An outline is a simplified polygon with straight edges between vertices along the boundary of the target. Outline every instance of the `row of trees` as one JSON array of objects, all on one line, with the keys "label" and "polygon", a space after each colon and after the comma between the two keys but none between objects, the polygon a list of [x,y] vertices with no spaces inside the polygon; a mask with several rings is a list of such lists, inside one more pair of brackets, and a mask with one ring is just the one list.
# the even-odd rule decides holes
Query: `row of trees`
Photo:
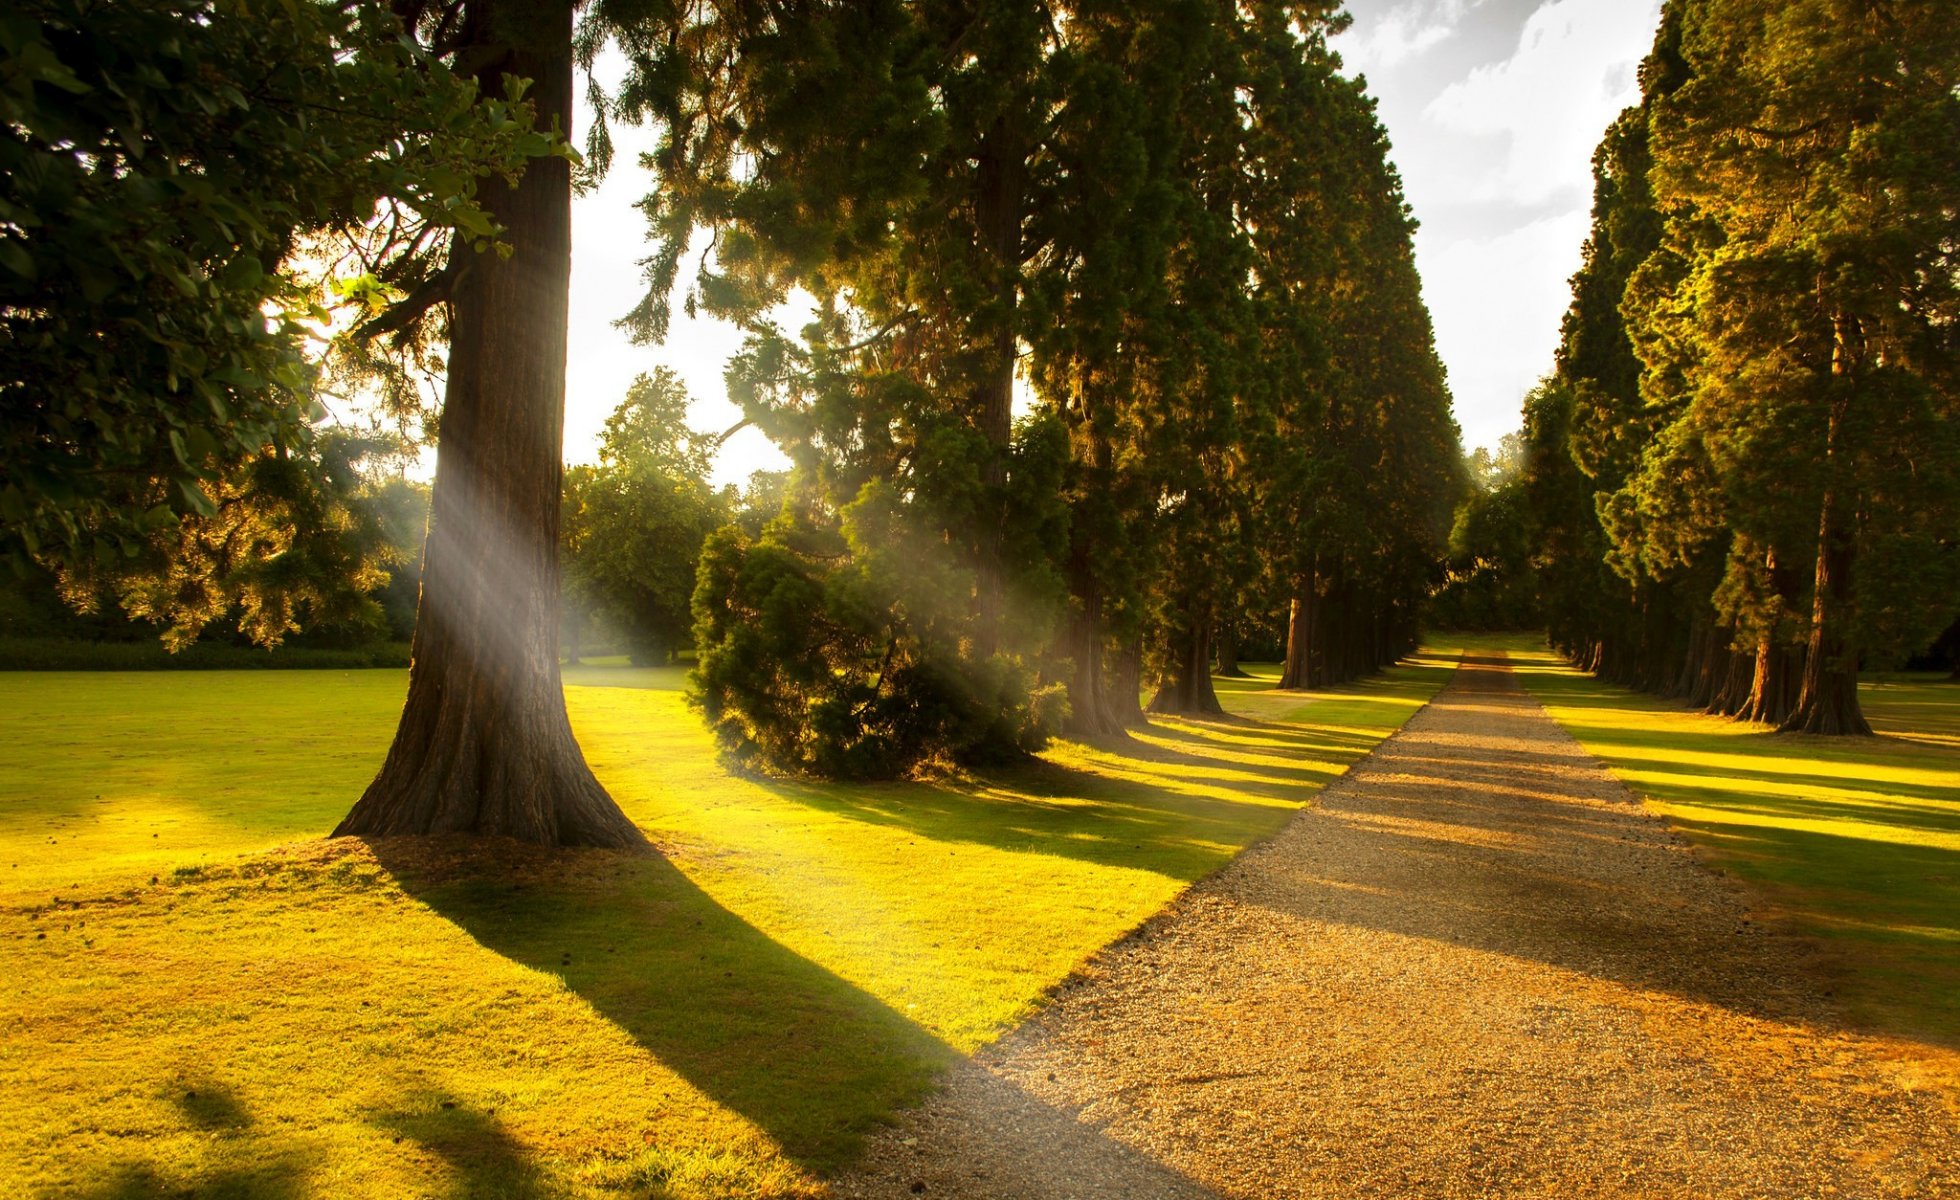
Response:
[{"label": "row of trees", "polygon": [[[729,751],[776,767],[836,776],[888,776],[934,757],[980,762],[1034,749],[1056,727],[1106,734],[1141,721],[1139,682],[1153,687],[1156,712],[1220,712],[1210,679],[1214,652],[1277,605],[1292,608],[1285,687],[1313,686],[1372,670],[1408,650],[1458,482],[1456,433],[1410,254],[1410,222],[1371,102],[1325,44],[1340,20],[1331,4],[1165,0],[1151,4],[895,5],[881,15],[885,68],[856,79],[850,105],[882,115],[869,150],[839,151],[878,182],[835,208],[808,201],[833,130],[795,123],[773,132],[753,171],[686,175],[655,215],[668,263],[694,228],[713,227],[720,265],[694,281],[695,301],[755,331],[730,380],[747,413],[797,464],[783,514],[757,535],[731,528],[708,543],[696,596],[696,698]],[[817,298],[818,319],[792,336],[755,316],[794,285]]]},{"label": "row of trees", "polygon": [[1933,0],[1668,0],[1653,51],[1641,69],[1642,101],[1614,123],[1596,154],[1593,229],[1565,325],[1557,372],[1526,401],[1527,493],[1538,535],[1537,567],[1553,642],[1604,677],[1789,730],[1827,734],[1869,733],[1855,691],[1859,664],[1895,662],[1931,643],[1960,613],[1960,125],[1960,22]]},{"label": "row of trees", "polygon": [[[4,550],[112,592],[147,576],[198,602],[187,629],[219,612],[262,611],[264,640],[310,618],[306,555],[348,577],[372,566],[343,551],[348,514],[313,498],[332,453],[318,401],[357,388],[410,430],[435,417],[413,384],[426,368],[445,375],[407,705],[385,765],[338,832],[370,836],[464,830],[554,844],[645,845],[588,771],[566,721],[558,672],[559,546],[660,498],[680,538],[723,517],[693,486],[695,442],[641,437],[675,402],[656,379],[620,413],[607,456],[565,494],[561,463],[571,190],[609,168],[612,120],[657,127],[646,209],[658,243],[632,332],[662,337],[682,264],[703,229],[712,239],[686,304],[748,323],[755,336],[730,373],[735,395],[797,464],[774,519],[739,521],[709,539],[692,603],[700,703],[731,750],[790,770],[885,775],[938,755],[973,760],[1026,751],[1064,718],[1095,731],[1135,721],[1140,680],[1157,683],[1157,708],[1209,711],[1212,645],[1290,604],[1289,685],[1344,679],[1406,648],[1458,478],[1456,437],[1410,255],[1410,223],[1370,102],[1325,46],[1338,18],[1328,0],[1073,2],[407,0],[261,5],[252,0],[31,0],[4,45],[0,284]],[[611,44],[630,66],[580,157],[566,144],[575,74]],[[621,593],[607,538],[574,554],[575,586]],[[792,335],[765,316],[797,287],[817,300],[817,320]],[[674,609],[669,579],[641,611]]]}]

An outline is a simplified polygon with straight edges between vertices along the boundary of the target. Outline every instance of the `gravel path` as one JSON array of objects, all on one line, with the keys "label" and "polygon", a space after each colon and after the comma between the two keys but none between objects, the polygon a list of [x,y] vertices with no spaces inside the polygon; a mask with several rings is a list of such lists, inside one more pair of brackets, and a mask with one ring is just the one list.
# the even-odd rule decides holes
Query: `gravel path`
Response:
[{"label": "gravel path", "polygon": [[1834,1029],[1826,969],[1797,940],[1751,925],[1744,893],[1706,868],[1519,689],[1503,661],[1468,659],[1443,694],[1268,843],[1252,850],[1092,963],[1040,1015],[954,1074],[944,1093],[872,1144],[857,1174],[836,1182],[840,1197],[942,1196],[1031,1200],[1214,1197],[1960,1197],[1960,1055]]}]

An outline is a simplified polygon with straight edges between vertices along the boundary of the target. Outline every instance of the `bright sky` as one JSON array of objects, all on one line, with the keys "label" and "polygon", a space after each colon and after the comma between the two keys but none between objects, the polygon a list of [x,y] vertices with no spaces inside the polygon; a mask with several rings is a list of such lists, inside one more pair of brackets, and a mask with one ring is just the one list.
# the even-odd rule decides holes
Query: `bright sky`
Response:
[{"label": "bright sky", "polygon": [[[1490,446],[1518,425],[1522,396],[1549,368],[1589,220],[1591,151],[1614,116],[1637,97],[1635,69],[1651,43],[1660,0],[1349,0],[1355,27],[1335,43],[1350,70],[1365,74],[1393,143],[1393,153],[1418,221],[1417,258],[1467,446]],[[741,339],[730,327],[679,315],[665,346],[636,348],[612,325],[638,298],[645,222],[633,205],[649,185],[635,158],[643,134],[621,128],[615,170],[599,189],[576,200],[566,443],[567,461],[591,461],[602,422],[637,374],[664,363],[682,375],[696,401],[690,419],[699,428],[721,430],[741,415],[727,400],[721,370]],[[754,470],[782,465],[783,459],[760,434],[746,429],[728,441],[717,464],[717,481],[740,483]]]}]

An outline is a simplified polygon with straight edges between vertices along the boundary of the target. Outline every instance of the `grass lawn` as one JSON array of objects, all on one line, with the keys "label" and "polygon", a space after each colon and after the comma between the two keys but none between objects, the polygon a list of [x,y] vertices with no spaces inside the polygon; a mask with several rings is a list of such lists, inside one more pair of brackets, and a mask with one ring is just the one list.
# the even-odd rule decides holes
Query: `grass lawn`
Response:
[{"label": "grass lawn", "polygon": [[1524,637],[1493,643],[1508,650],[1523,683],[1568,731],[1687,835],[1717,865],[1754,885],[1775,914],[1832,949],[1843,970],[1839,993],[1854,1020],[1887,1032],[1960,1046],[1960,686],[1933,675],[1890,676],[1861,684],[1861,698],[1878,739],[1840,739],[1778,734],[1758,726],[1692,713],[1675,704],[1607,685],[1562,664],[1537,639]]},{"label": "grass lawn", "polygon": [[939,1067],[1009,1028],[1084,959],[1283,821],[1327,781],[1405,721],[1446,679],[1454,659],[1429,654],[1365,686],[1306,697],[1268,692],[1273,672],[1220,683],[1234,721],[1162,721],[1129,745],[1060,745],[1026,769],[942,782],[849,787],[748,780],[721,771],[672,671],[590,666],[566,672],[571,718],[596,772],[663,852],[648,860],[590,851],[553,855],[453,841],[322,841],[380,763],[405,682],[397,671],[5,674],[0,766],[0,938],[11,966],[0,983],[0,1194],[84,1196],[805,1196],[852,1153],[862,1133],[926,1091]]}]

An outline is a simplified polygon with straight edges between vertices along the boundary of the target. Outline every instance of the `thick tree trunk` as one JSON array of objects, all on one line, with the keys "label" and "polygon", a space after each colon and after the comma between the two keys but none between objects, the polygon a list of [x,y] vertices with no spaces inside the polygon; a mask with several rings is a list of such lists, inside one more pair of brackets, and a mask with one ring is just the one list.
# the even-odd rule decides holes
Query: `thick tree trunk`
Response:
[{"label": "thick tree trunk", "polygon": [[1832,497],[1827,495],[1822,519],[1811,632],[1795,709],[1780,726],[1782,731],[1829,735],[1872,735],[1872,729],[1862,713],[1857,690],[1857,659],[1841,627],[1849,618],[1853,550],[1848,533],[1837,527]]},{"label": "thick tree trunk", "polygon": [[[1857,656],[1850,642],[1849,629],[1853,614],[1853,565],[1856,551],[1851,528],[1840,512],[1837,475],[1843,426],[1849,399],[1840,393],[1832,399],[1825,444],[1825,488],[1821,499],[1810,636],[1796,708],[1781,726],[1783,731],[1830,735],[1872,735],[1871,727],[1862,714],[1857,691]],[[1854,321],[1840,316],[1836,321],[1832,374],[1837,383],[1853,370],[1862,355],[1862,337]]]},{"label": "thick tree trunk", "polygon": [[1123,734],[1127,725],[1112,705],[1105,666],[1101,589],[1083,555],[1077,557],[1074,588],[1076,605],[1069,618],[1065,647],[1071,663],[1068,684],[1070,712],[1066,727],[1071,734],[1091,737]]},{"label": "thick tree trunk", "polygon": [[[514,190],[486,180],[485,205],[508,230],[509,259],[456,246],[461,271],[453,292],[450,363],[406,706],[385,763],[335,835],[382,836],[455,832],[507,836],[538,844],[644,848],[647,842],[590,773],[568,724],[558,668],[558,531],[570,252],[570,165],[561,158],[535,159]],[[491,10],[486,38],[510,51],[483,90],[502,95],[502,73],[530,78],[540,126],[570,127],[572,81],[570,0]]]},{"label": "thick tree trunk", "polygon": [[[1019,348],[1016,314],[1019,292],[1026,177],[1025,152],[1018,128],[1019,114],[1009,113],[997,118],[981,141],[975,178],[974,209],[984,274],[991,284],[992,302],[977,329],[973,349],[981,365],[975,385],[973,422],[991,447],[983,475],[990,488],[998,490],[1006,483],[1008,450],[1011,442],[1013,385]],[[1004,508],[984,520],[977,549],[975,649],[984,657],[999,649],[1006,604],[1004,549],[1006,512]]]},{"label": "thick tree trunk", "polygon": [[1245,674],[1239,665],[1237,632],[1235,628],[1230,622],[1220,624],[1215,635],[1216,674],[1221,677],[1234,678],[1243,678]]},{"label": "thick tree trunk", "polygon": [[1738,651],[1731,646],[1725,665],[1724,673],[1707,709],[1712,715],[1733,716],[1745,704],[1754,678],[1755,666],[1755,655]]},{"label": "thick tree trunk", "polygon": [[1311,686],[1311,662],[1316,610],[1316,598],[1314,573],[1311,564],[1297,581],[1290,609],[1285,660],[1279,685],[1281,689],[1302,690]]},{"label": "thick tree trunk", "polygon": [[1114,676],[1110,683],[1105,707],[1112,717],[1124,728],[1141,728],[1149,725],[1141,703],[1142,683],[1142,649],[1140,638],[1132,638],[1119,655]]},{"label": "thick tree trunk", "polygon": [[1801,651],[1777,643],[1773,633],[1765,631],[1759,642],[1749,697],[1737,717],[1741,720],[1779,725],[1790,716],[1794,705],[1803,662]]},{"label": "thick tree trunk", "polygon": [[1730,647],[1730,632],[1722,626],[1710,624],[1704,631],[1693,687],[1685,699],[1691,707],[1706,708],[1711,705],[1722,680],[1726,677]]},{"label": "thick tree trunk", "polygon": [[1663,695],[1671,699],[1680,699],[1692,696],[1706,647],[1706,623],[1697,617],[1690,624],[1686,650],[1681,659],[1680,668],[1673,682]]},{"label": "thick tree trunk", "polygon": [[1207,715],[1223,715],[1224,711],[1215,693],[1210,672],[1212,619],[1209,613],[1193,609],[1183,627],[1173,634],[1172,676],[1158,688],[1149,705],[1149,710],[1154,713]]}]

